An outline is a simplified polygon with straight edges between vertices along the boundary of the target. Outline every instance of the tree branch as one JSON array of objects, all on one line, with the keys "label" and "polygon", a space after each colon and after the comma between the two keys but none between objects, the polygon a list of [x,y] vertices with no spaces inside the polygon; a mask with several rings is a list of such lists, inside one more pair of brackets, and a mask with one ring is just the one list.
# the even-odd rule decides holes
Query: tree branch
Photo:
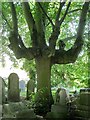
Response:
[{"label": "tree branch", "polygon": [[25,16],[28,26],[30,31],[32,31],[33,27],[35,26],[35,22],[32,15],[29,4],[28,2],[22,2],[22,4]]},{"label": "tree branch", "polygon": [[38,3],[39,5],[45,15],[50,22],[52,26],[53,28],[54,26],[54,25],[52,21],[45,11],[41,4],[40,3],[39,1]]},{"label": "tree branch", "polygon": [[[20,35],[18,33],[17,37],[18,35],[18,44],[19,44],[21,48],[25,48],[24,43],[23,43]],[[2,13],[3,19],[5,20],[7,24],[11,31],[12,31],[12,28],[6,18],[3,12]],[[14,11],[15,11],[15,10],[14,9]],[[15,21],[15,23],[16,23],[16,22]],[[13,30],[13,32],[14,32],[14,31]]]},{"label": "tree branch", "polygon": [[37,32],[35,22],[31,12],[30,7],[28,2],[22,2],[22,4],[25,16],[28,26],[28,27],[30,31],[32,42],[33,42],[33,46],[37,46],[38,44],[36,39],[37,37],[36,38]]},{"label": "tree branch", "polygon": [[[80,41],[82,41],[84,32],[84,30],[86,22],[86,17],[89,7],[90,2],[85,2],[85,4],[83,6],[80,18],[79,23],[78,29],[77,32],[77,37],[75,43],[76,44],[78,44],[79,40]],[[82,40],[80,40],[80,39],[81,39]]]},{"label": "tree branch", "polygon": [[59,22],[59,25],[61,25],[65,18],[68,12],[69,8],[71,4],[71,2],[69,2],[67,6],[67,8],[63,16]]},{"label": "tree branch", "polygon": [[12,17],[13,27],[13,31],[17,33],[18,33],[18,28],[17,17],[15,7],[13,3],[14,2],[9,2],[11,9]]},{"label": "tree branch", "polygon": [[56,50],[55,55],[54,57],[53,55],[51,62],[52,60],[52,64],[56,64],[54,63],[59,64],[63,64],[74,63],[76,60],[81,50],[83,43],[83,35],[85,26],[87,13],[89,8],[89,2],[85,2],[83,6],[80,18],[79,23],[78,29],[77,33],[76,40],[72,48],[67,51],[63,50],[63,51]]},{"label": "tree branch", "polygon": [[[21,36],[18,33],[17,15],[16,14],[15,6],[14,5],[13,2],[8,3],[10,4],[10,7],[11,7],[11,12],[12,12],[13,31],[11,31],[11,33],[10,33],[11,35],[10,35],[10,42],[12,44],[13,42],[14,46],[13,47],[15,46],[16,49],[16,46],[15,45],[17,45],[17,50],[18,50],[18,53],[27,48],[24,45],[23,41],[22,41]],[[14,37],[16,37],[14,38]],[[15,50],[15,51],[17,51]],[[14,40],[15,40],[15,41]],[[16,42],[16,43],[15,42]],[[15,44],[14,43],[15,43]],[[14,48],[13,48],[14,49]],[[20,48],[21,48],[21,49]]]},{"label": "tree branch", "polygon": [[51,53],[49,56],[50,58],[50,56],[54,56],[55,52],[55,50],[56,42],[60,33],[60,26],[64,20],[66,16],[71,3],[70,1],[67,6],[67,8],[64,15],[59,22],[59,17],[61,10],[65,3],[62,3],[60,7],[59,6],[59,10],[58,10],[56,19],[54,28],[52,33],[49,39],[49,46]]},{"label": "tree branch", "polygon": [[8,26],[11,31],[12,29],[12,28],[9,23],[4,14],[2,10],[2,17],[6,22],[6,23]]},{"label": "tree branch", "polygon": [[20,35],[18,35],[18,44],[20,48],[25,49],[27,48],[25,46]]},{"label": "tree branch", "polygon": [[59,21],[60,14],[63,6],[64,6],[65,2],[60,2],[59,8],[56,16],[56,21],[55,19],[56,22]]},{"label": "tree branch", "polygon": [[83,10],[81,9],[75,9],[70,11],[66,14],[68,14],[78,11]]},{"label": "tree branch", "polygon": [[[78,36],[77,35],[73,35],[75,36],[71,36],[63,39],[59,39],[62,41],[67,41],[73,39],[74,39]],[[89,34],[88,33],[84,33],[85,36]]]},{"label": "tree branch", "polygon": [[[18,38],[15,32],[11,32],[9,39],[10,43],[8,47],[13,51],[17,59],[24,58],[29,59],[30,60],[34,58],[33,49],[29,49],[25,47],[22,41],[23,40],[18,40],[21,39],[20,36]],[[20,42],[21,42],[21,43],[20,44]]]},{"label": "tree branch", "polygon": [[[13,3],[14,2],[10,2],[11,12],[12,10],[12,15],[13,29],[10,33],[10,35],[9,39],[10,43],[8,47],[13,51],[17,59],[24,58],[28,59],[29,60],[34,59],[32,58],[36,57],[37,54],[39,54],[38,50],[33,48],[27,48],[25,47],[20,35],[18,34],[18,30],[17,17],[15,7]],[[36,44],[35,38],[36,40],[35,36],[36,38],[35,34],[36,30],[35,32],[35,23],[33,19],[31,14],[30,13],[28,18],[28,16],[29,10],[28,12],[29,9],[28,10],[29,7],[28,3],[23,3],[25,6],[26,4],[25,8],[25,12],[27,21],[30,26],[31,24],[31,29],[30,27],[31,31],[31,37],[33,41],[33,44],[35,42]],[[29,20],[29,16],[30,18],[30,23]],[[27,6],[28,8],[26,8]]]}]

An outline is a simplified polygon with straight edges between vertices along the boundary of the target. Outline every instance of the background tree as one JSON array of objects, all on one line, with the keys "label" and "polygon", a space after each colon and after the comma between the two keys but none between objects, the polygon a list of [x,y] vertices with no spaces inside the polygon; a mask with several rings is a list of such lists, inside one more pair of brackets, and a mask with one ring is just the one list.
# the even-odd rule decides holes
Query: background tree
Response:
[{"label": "background tree", "polygon": [[[43,3],[38,2],[32,3],[25,2],[21,3],[15,3],[12,2],[8,3],[3,3],[2,11],[4,11],[7,6],[8,8],[8,12],[3,13],[4,20],[7,22],[10,29],[9,42],[10,42],[9,47],[14,53],[17,59],[25,58],[29,60],[35,59],[36,68],[37,76],[37,89],[38,93],[36,99],[36,103],[41,102],[43,106],[49,108],[53,102],[51,92],[51,83],[50,79],[51,73],[51,67],[55,64],[65,64],[74,63],[76,60],[81,50],[83,43],[83,35],[85,26],[86,18],[89,6],[89,2],[81,3],[62,2],[58,3],[47,3],[43,2]],[[68,49],[65,45],[66,44],[68,47],[68,41],[64,44],[64,40],[62,41],[60,40],[63,35],[64,26],[66,27],[70,25],[66,23],[70,22],[71,22],[69,16],[71,13],[71,16],[76,15],[72,13],[77,11],[77,19],[75,20],[79,19],[79,24],[77,24],[75,29],[74,40],[72,44]],[[26,42],[24,41],[28,41],[30,40],[29,44],[26,47]],[[65,23],[66,17],[68,17],[68,22],[67,21]],[[21,33],[24,28],[25,32],[26,33]],[[23,25],[22,22],[22,17],[24,17],[23,21]],[[25,38],[25,35],[29,37]],[[69,33],[66,33],[66,37],[67,35]],[[40,106],[36,106],[39,107],[40,109]],[[78,7],[75,6],[78,5]],[[28,27],[29,31],[27,29]],[[9,16],[8,18],[6,17]],[[73,38],[72,36],[71,39]],[[29,39],[27,40],[24,39]]]}]

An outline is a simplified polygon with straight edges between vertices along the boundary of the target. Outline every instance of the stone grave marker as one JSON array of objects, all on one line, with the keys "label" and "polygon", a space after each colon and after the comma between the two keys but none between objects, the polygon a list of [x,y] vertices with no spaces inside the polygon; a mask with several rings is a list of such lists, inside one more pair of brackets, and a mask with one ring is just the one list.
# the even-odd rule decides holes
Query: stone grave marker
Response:
[{"label": "stone grave marker", "polygon": [[17,74],[15,73],[11,73],[8,78],[8,101],[12,102],[16,102],[20,101],[20,97],[19,86],[19,78]]},{"label": "stone grave marker", "polygon": [[35,84],[33,80],[29,80],[27,84],[27,99],[30,99],[30,94],[31,96],[32,92],[34,92]]},{"label": "stone grave marker", "polygon": [[25,90],[25,82],[26,81],[23,80],[19,81],[19,88],[21,92],[24,92]]},{"label": "stone grave marker", "polygon": [[82,88],[84,89],[80,89],[80,97],[78,103],[77,108],[74,112],[74,116],[75,120],[78,120],[80,117],[80,120],[89,120],[90,118],[90,88]]},{"label": "stone grave marker", "polygon": [[84,88],[86,89],[82,88],[84,89],[80,89],[80,104],[83,105],[90,106],[90,88]]},{"label": "stone grave marker", "polygon": [[67,89],[62,88],[58,88],[56,92],[56,101],[54,102],[61,104],[62,105],[66,105],[67,102],[69,102],[69,95],[66,90]]},{"label": "stone grave marker", "polygon": [[0,104],[2,104],[2,78],[0,76]]},{"label": "stone grave marker", "polygon": [[56,92],[56,101],[54,105],[52,105],[51,110],[51,112],[47,113],[46,117],[47,119],[52,118],[53,119],[57,119],[57,118],[61,120],[65,120],[68,119],[68,113],[67,104],[67,100],[68,96],[66,92],[66,89],[62,88],[58,88],[58,90]]},{"label": "stone grave marker", "polygon": [[0,104],[1,104],[5,103],[6,99],[5,94],[5,82],[3,78],[1,76],[0,79]]},{"label": "stone grave marker", "polygon": [[0,103],[0,118],[2,118],[2,105]]},{"label": "stone grave marker", "polygon": [[60,97],[60,104],[62,105],[66,105],[66,103],[67,103],[69,99],[67,93],[65,89],[61,89],[59,93]]}]

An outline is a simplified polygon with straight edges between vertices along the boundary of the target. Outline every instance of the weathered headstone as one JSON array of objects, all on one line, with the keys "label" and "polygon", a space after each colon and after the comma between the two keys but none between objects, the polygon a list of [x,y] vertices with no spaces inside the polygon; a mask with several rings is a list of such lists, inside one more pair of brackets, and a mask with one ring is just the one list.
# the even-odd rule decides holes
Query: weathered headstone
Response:
[{"label": "weathered headstone", "polygon": [[33,80],[29,80],[27,84],[27,99],[28,99],[32,98],[29,96],[34,92],[35,84]]},{"label": "weathered headstone", "polygon": [[56,103],[58,103],[62,105],[66,105],[66,104],[69,100],[69,95],[67,93],[66,89],[62,88],[58,88],[56,92]]},{"label": "weathered headstone", "polygon": [[86,88],[84,89],[80,89],[80,103],[81,105],[85,105],[90,106],[90,88]]},{"label": "weathered headstone", "polygon": [[62,88],[58,88],[57,92],[56,93],[56,101],[54,105],[52,105],[51,110],[51,112],[47,113],[46,117],[47,119],[52,118],[53,119],[57,119],[57,118],[61,120],[66,120],[68,117],[68,113],[67,102],[68,96],[66,90],[67,89]]},{"label": "weathered headstone", "polygon": [[77,108],[74,112],[75,120],[78,120],[80,117],[80,120],[89,120],[90,118],[90,88],[82,88],[84,89],[80,89],[80,96],[78,104],[79,103],[77,106]]},{"label": "weathered headstone", "polygon": [[[2,117],[2,105],[0,103],[0,118],[3,118]],[[2,119],[0,119],[0,120],[1,120]]]},{"label": "weathered headstone", "polygon": [[0,104],[2,104],[2,78],[0,76]]},{"label": "weathered headstone", "polygon": [[5,102],[6,98],[5,97],[5,82],[3,78],[1,76],[0,79],[0,104],[6,103]]},{"label": "weathered headstone", "polygon": [[8,101],[15,102],[16,102],[20,101],[20,97],[19,86],[19,78],[17,74],[15,73],[11,73],[8,78]]},{"label": "weathered headstone", "polygon": [[60,93],[60,104],[62,105],[66,105],[66,104],[68,100],[69,99],[65,89],[61,89],[59,95]]},{"label": "weathered headstone", "polygon": [[56,99],[55,102],[57,103],[58,102],[59,104],[60,100],[60,93],[59,95],[61,88],[58,88],[56,92],[56,96],[55,94]]},{"label": "weathered headstone", "polygon": [[24,92],[25,90],[25,82],[26,81],[23,80],[19,81],[19,88],[21,92]]}]

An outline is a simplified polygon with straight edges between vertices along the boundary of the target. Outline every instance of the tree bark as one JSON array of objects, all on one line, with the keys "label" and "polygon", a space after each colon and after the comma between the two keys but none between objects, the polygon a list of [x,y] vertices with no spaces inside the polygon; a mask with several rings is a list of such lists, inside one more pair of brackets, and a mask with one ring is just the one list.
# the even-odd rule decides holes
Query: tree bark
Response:
[{"label": "tree bark", "polygon": [[[50,79],[51,73],[51,62],[50,58],[48,58],[44,56],[42,57],[40,57],[36,58],[36,63],[37,77],[37,94],[35,99],[36,101],[36,105],[37,103],[36,108],[37,106],[36,110],[37,108],[37,113],[41,114],[40,113],[39,109],[40,110],[42,109],[42,112],[45,113],[49,111],[51,107],[52,104],[54,103],[53,100],[51,92],[51,83]],[[38,104],[41,104],[41,106],[40,105]],[[39,108],[41,107],[41,109]]]},{"label": "tree bark", "polygon": [[49,80],[50,80],[51,72],[50,58],[44,57],[40,57],[36,59],[36,63],[37,75],[37,88],[38,90],[43,87],[47,87],[48,88],[48,92],[50,92],[50,86],[51,88],[50,84],[51,84]]}]

